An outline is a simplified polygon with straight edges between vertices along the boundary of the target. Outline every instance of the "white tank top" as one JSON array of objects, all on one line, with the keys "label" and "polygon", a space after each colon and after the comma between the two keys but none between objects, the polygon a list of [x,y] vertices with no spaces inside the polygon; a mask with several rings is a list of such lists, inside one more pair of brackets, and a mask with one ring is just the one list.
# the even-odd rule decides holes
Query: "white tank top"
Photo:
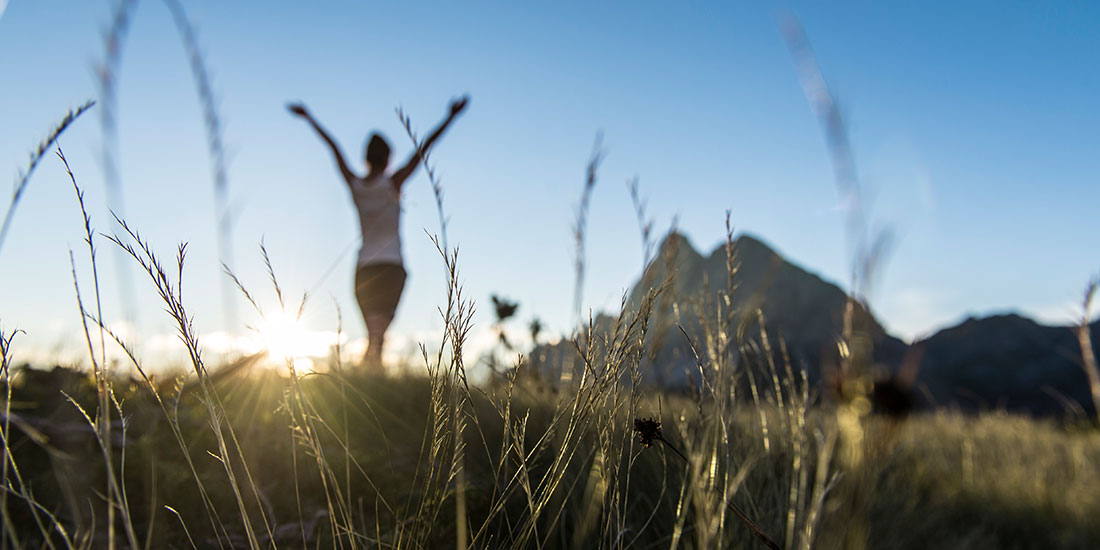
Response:
[{"label": "white tank top", "polygon": [[362,234],[362,243],[357,261],[359,266],[384,263],[403,264],[399,230],[400,208],[400,198],[389,175],[382,175],[368,179],[354,178],[351,187],[352,198],[358,212]]}]

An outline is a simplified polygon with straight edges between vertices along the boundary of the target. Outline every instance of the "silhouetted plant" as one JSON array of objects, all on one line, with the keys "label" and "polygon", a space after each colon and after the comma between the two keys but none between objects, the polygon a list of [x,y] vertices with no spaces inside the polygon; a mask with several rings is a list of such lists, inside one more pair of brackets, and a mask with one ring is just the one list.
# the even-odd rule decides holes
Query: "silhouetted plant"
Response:
[{"label": "silhouetted plant", "polygon": [[[118,126],[118,88],[124,47],[139,0],[120,0],[115,3],[110,19],[109,27],[103,36],[103,59],[97,62],[95,69],[97,79],[100,129],[102,143],[101,160],[108,207],[117,218],[126,220],[127,214],[119,167]],[[138,325],[138,310],[134,279],[128,259],[123,250],[115,249],[114,258],[116,277],[116,288],[125,319],[136,326]]]},{"label": "silhouetted plant", "polygon": [[512,350],[513,346],[508,338],[503,324],[509,319],[514,316],[518,308],[519,304],[494,294],[490,297],[494,307],[495,319],[493,326],[497,333],[499,342],[506,350]]},{"label": "silhouetted plant", "polygon": [[537,317],[533,317],[528,326],[530,336],[533,348],[537,347],[539,343],[539,338],[543,330],[543,325],[541,320]]},{"label": "silhouetted plant", "polygon": [[597,134],[586,168],[586,176],[580,200],[576,210],[573,231],[575,246],[575,282],[573,308],[577,320],[581,319],[581,312],[586,261],[585,254],[585,243],[588,214],[593,190],[597,180],[598,169],[605,155],[602,144],[602,132]]},{"label": "silhouetted plant", "polygon": [[[893,233],[886,227],[872,227],[864,190],[858,174],[847,126],[842,111],[820,69],[801,23],[792,15],[782,19],[782,30],[798,68],[806,97],[820,121],[833,168],[839,199],[845,203],[847,241],[852,250],[850,287],[843,317],[843,329],[837,343],[839,358],[837,381],[841,388],[841,400],[837,409],[841,463],[851,473],[867,468],[865,418],[872,410],[872,339],[866,326],[869,316],[868,298],[877,272],[892,243]],[[843,546],[853,550],[865,548],[869,536],[868,517],[868,503],[874,488],[869,484],[857,485],[849,483],[843,487],[845,512],[851,519],[849,528],[843,538]]]},{"label": "silhouetted plant", "polygon": [[[229,201],[229,184],[227,162],[223,140],[224,127],[218,109],[210,74],[199,46],[196,29],[187,16],[182,3],[177,0],[163,0],[170,12],[188,57],[193,80],[202,110],[213,179],[216,215],[216,228],[219,263],[232,269],[234,264],[233,225]],[[220,278],[222,285],[223,328],[228,331],[234,328],[236,323],[236,310],[232,284],[224,278]]]},{"label": "silhouetted plant", "polygon": [[[690,463],[689,458],[674,445],[664,438],[661,428],[661,423],[651,418],[634,418],[634,429],[638,436],[639,443],[647,447],[651,447],[654,441],[659,441],[674,452],[686,465]],[[765,545],[774,550],[779,550],[780,546],[772,539],[739,507],[730,500],[726,505]]]},{"label": "silhouetted plant", "polygon": [[1100,275],[1096,275],[1086,286],[1082,301],[1082,315],[1075,329],[1082,355],[1082,365],[1088,379],[1092,398],[1098,421],[1100,421],[1100,371],[1098,367],[1091,339],[1091,305],[1100,283]]},{"label": "silhouetted plant", "polygon": [[643,257],[643,261],[642,266],[644,271],[648,267],[652,256],[654,245],[652,233],[654,223],[653,219],[648,216],[646,209],[647,205],[647,201],[641,197],[639,189],[639,178],[636,176],[627,181],[627,187],[634,209],[640,235]]},{"label": "silhouetted plant", "polygon": [[21,170],[17,178],[11,202],[0,227],[0,249],[3,244],[10,227],[15,210],[27,186],[31,176],[41,159],[59,137],[75,120],[94,106],[97,102],[89,100],[75,109],[70,109],[62,119],[40,143],[30,155],[29,163],[26,169]]}]

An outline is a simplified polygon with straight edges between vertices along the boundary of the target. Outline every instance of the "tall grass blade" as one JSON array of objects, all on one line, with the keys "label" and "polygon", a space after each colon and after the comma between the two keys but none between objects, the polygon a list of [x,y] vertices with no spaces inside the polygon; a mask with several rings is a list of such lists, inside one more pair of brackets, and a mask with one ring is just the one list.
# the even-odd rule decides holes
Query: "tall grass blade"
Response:
[{"label": "tall grass blade", "polygon": [[11,202],[0,225],[0,249],[2,249],[11,225],[15,211],[26,189],[32,174],[44,155],[54,144],[63,132],[78,118],[97,103],[93,100],[89,100],[75,109],[70,109],[61,120],[39,144],[31,154],[27,168],[20,171],[16,179]]}]

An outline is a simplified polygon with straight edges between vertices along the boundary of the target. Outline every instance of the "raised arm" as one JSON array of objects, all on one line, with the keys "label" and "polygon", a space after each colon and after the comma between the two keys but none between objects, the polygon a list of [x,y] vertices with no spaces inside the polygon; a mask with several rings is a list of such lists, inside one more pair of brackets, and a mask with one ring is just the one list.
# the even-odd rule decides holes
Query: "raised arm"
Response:
[{"label": "raised arm", "polygon": [[322,139],[330,148],[337,163],[339,169],[349,187],[356,176],[349,168],[338,145],[328,134],[315,120],[302,103],[293,103],[287,105],[288,110],[295,115],[303,118],[309,123]]},{"label": "raised arm", "polygon": [[465,108],[469,100],[467,95],[451,102],[448,114],[444,120],[430,133],[417,150],[412,153],[410,157],[402,167],[394,172],[392,176],[392,182],[399,191],[405,180],[412,174],[438,138],[442,135],[450,124]]}]

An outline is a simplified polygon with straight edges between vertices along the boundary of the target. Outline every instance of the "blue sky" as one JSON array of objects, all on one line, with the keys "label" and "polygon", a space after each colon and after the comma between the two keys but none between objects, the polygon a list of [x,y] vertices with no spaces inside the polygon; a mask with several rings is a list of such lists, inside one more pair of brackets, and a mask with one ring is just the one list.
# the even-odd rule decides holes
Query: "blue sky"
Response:
[{"label": "blue sky", "polygon": [[[636,175],[659,230],[678,218],[680,228],[704,254],[722,241],[727,208],[737,229],[757,234],[795,262],[839,284],[849,279],[843,217],[825,143],[776,21],[786,9],[800,17],[820,65],[847,116],[861,179],[871,192],[875,217],[900,236],[871,298],[878,316],[900,337],[918,337],[970,315],[1015,310],[1052,322],[1068,320],[1085,281],[1100,269],[1100,234],[1091,222],[1100,203],[1100,6],[1092,3],[823,3],[529,3],[205,2],[188,2],[224,116],[232,203],[237,210],[235,270],[254,293],[272,302],[257,244],[263,239],[288,293],[312,292],[305,323],[313,332],[335,331],[337,304],[352,340],[364,333],[350,292],[356,217],[330,156],[306,126],[283,109],[288,100],[304,100],[360,170],[363,139],[372,128],[385,132],[401,156],[410,149],[393,110],[400,104],[424,133],[444,115],[448,99],[469,92],[472,104],[432,155],[443,182],[451,245],[458,245],[465,293],[479,305],[475,340],[488,341],[492,292],[520,301],[519,322],[536,315],[559,333],[572,321],[572,218],[595,134],[602,130],[607,154],[591,204],[584,307],[610,311],[641,272],[642,250],[625,182]],[[201,332],[222,331],[212,186],[200,111],[181,42],[162,3],[140,3],[127,41],[119,81],[119,149],[127,218],[167,259],[178,241],[190,242],[184,292]],[[15,177],[30,150],[67,108],[97,95],[93,67],[101,58],[111,2],[12,2],[0,17],[0,163]],[[5,331],[21,328],[16,350],[29,357],[79,357],[81,347],[68,250],[74,248],[82,289],[91,285],[79,213],[65,173],[51,155],[35,173],[0,255],[0,320]],[[421,171],[406,191],[403,235],[410,280],[394,328],[394,350],[439,334],[437,306],[444,301],[442,263],[426,235],[440,226],[427,178]],[[61,138],[99,230],[111,232],[101,169],[98,113],[92,112]],[[170,323],[135,269],[139,347],[151,362],[172,340]],[[123,321],[113,250],[100,240],[100,267],[108,321]]]}]

